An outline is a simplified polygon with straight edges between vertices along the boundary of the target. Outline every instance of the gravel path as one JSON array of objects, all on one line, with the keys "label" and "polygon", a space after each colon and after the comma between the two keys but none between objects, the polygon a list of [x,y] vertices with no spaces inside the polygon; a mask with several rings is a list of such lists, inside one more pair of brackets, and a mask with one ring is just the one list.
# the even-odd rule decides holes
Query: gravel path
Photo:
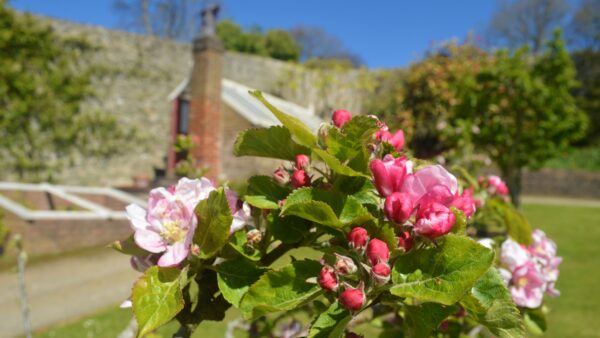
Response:
[{"label": "gravel path", "polygon": [[[66,257],[33,265],[26,270],[26,282],[30,305],[33,330],[50,326],[59,322],[95,313],[99,309],[118,304],[129,296],[132,284],[139,274],[131,269],[127,256],[106,249],[96,253],[71,257]],[[24,335],[23,331],[16,271],[1,271],[0,279],[0,337],[6,338]]]}]

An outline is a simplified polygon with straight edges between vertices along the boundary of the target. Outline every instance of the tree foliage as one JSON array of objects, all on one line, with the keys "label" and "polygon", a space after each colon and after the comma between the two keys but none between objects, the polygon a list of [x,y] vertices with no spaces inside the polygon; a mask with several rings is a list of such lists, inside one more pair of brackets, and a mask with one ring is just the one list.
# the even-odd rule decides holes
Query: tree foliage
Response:
[{"label": "tree foliage", "polygon": [[238,24],[230,20],[222,20],[217,25],[217,34],[223,42],[226,49],[239,52],[258,55],[267,56],[286,61],[298,61],[300,56],[301,47],[292,37],[288,32],[279,29],[269,30],[263,33],[257,26],[245,32]]},{"label": "tree foliage", "polygon": [[34,180],[51,179],[52,172],[71,160],[73,155],[78,154],[86,156],[109,156],[119,151],[122,144],[118,141],[129,135],[119,125],[115,119],[108,116],[81,110],[81,103],[94,94],[90,82],[96,68],[82,65],[81,58],[94,48],[82,38],[61,38],[49,27],[42,26],[30,15],[18,15],[1,0],[0,2],[0,167],[3,176],[15,173],[19,178]]}]

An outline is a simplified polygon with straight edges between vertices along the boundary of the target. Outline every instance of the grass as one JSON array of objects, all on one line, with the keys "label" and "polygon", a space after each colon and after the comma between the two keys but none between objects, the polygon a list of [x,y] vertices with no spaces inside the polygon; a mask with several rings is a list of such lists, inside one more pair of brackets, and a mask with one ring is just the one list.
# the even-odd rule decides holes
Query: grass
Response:
[{"label": "grass", "polygon": [[[547,298],[550,311],[548,315],[548,331],[545,337],[600,337],[600,333],[597,329],[600,316],[600,290],[597,286],[600,279],[600,208],[591,208],[572,206],[557,206],[528,204],[524,206],[524,211],[529,218],[533,226],[542,229],[557,242],[559,249],[558,253],[565,258],[561,266],[561,273],[557,286],[563,294],[557,298]],[[63,338],[113,338],[126,326],[131,317],[130,310],[110,308],[94,316],[81,319],[37,333],[33,337],[42,338],[58,337]],[[226,323],[206,322],[201,325],[194,335],[195,338],[204,338],[223,337],[226,327]],[[176,324],[170,324],[158,331],[159,337],[169,337],[177,328]],[[229,310],[226,321],[237,317],[235,310]],[[242,337],[243,332],[238,332]]]}]

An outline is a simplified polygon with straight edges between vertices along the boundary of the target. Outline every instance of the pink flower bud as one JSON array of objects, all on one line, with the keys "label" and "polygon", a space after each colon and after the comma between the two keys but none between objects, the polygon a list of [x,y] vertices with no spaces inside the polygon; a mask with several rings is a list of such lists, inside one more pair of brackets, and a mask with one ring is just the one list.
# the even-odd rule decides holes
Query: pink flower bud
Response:
[{"label": "pink flower bud", "polygon": [[506,183],[499,177],[495,175],[490,175],[488,178],[488,189],[491,194],[497,194],[503,196],[508,195],[509,192]]},{"label": "pink flower bud", "polygon": [[349,246],[353,249],[358,250],[362,250],[366,247],[369,237],[367,230],[361,227],[354,227],[350,232],[347,237],[349,242]]},{"label": "pink flower bud", "polygon": [[448,207],[440,203],[432,202],[420,206],[417,215],[417,220],[414,226],[414,230],[417,234],[431,238],[435,238],[448,233],[452,228],[455,222],[455,215]]},{"label": "pink flower bud", "polygon": [[351,258],[346,256],[340,255],[336,253],[336,260],[335,267],[334,267],[337,274],[344,275],[353,274],[357,271],[357,267],[354,262]]},{"label": "pink flower bud", "polygon": [[388,262],[390,253],[387,245],[385,242],[378,239],[372,239],[368,244],[366,250],[366,255],[371,263],[371,266],[381,262]]},{"label": "pink flower bud", "polygon": [[295,163],[296,169],[301,169],[305,170],[309,167],[310,161],[309,157],[308,156],[303,154],[300,154],[295,157]]},{"label": "pink flower bud", "polygon": [[404,249],[405,253],[411,250],[414,245],[414,239],[408,231],[405,231],[400,234],[398,242],[398,247]]},{"label": "pink flower bud", "polygon": [[365,294],[364,294],[363,290],[356,288],[347,288],[340,294],[339,301],[342,306],[348,310],[353,311],[357,311],[361,309],[364,304],[366,300]]},{"label": "pink flower bud", "polygon": [[449,321],[447,320],[445,320],[441,322],[439,326],[439,331],[443,332],[447,332],[449,328]]},{"label": "pink flower bud", "polygon": [[311,182],[310,178],[304,170],[300,169],[296,169],[293,174],[291,180],[292,186],[295,188],[310,186]]},{"label": "pink flower bud", "polygon": [[352,118],[351,114],[348,111],[340,109],[333,112],[332,120],[335,126],[339,128],[342,128],[344,124],[351,120]]},{"label": "pink flower bud", "polygon": [[286,185],[290,180],[290,175],[287,170],[281,167],[278,167],[273,174],[273,180],[282,185]]},{"label": "pink flower bud", "polygon": [[386,142],[392,145],[398,152],[402,150],[405,142],[404,132],[401,130],[396,131],[394,134],[390,133],[388,128],[385,124],[375,133],[376,140],[380,142]]},{"label": "pink flower bud", "polygon": [[390,155],[386,155],[383,160],[375,159],[370,162],[370,169],[373,174],[374,183],[378,191],[383,197],[387,197],[393,192],[400,192],[407,174],[412,173],[412,162],[410,161],[404,156],[395,159]]},{"label": "pink flower bud", "polygon": [[286,200],[287,199],[283,199],[278,201],[278,206],[281,208],[283,208],[284,204],[285,206]]},{"label": "pink flower bud", "polygon": [[387,218],[397,224],[402,224],[409,219],[413,212],[413,202],[410,196],[406,193],[394,192],[386,198],[384,205],[385,214]]},{"label": "pink flower bud", "polygon": [[378,285],[382,285],[388,282],[390,278],[391,271],[390,266],[386,263],[380,262],[382,263],[378,263],[372,267],[371,271],[371,275]]},{"label": "pink flower bud", "polygon": [[325,290],[330,291],[336,291],[338,287],[338,282],[337,277],[333,268],[329,266],[325,266],[321,269],[320,274],[318,280],[319,285]]},{"label": "pink flower bud", "polygon": [[473,188],[469,188],[464,190],[462,194],[454,199],[450,205],[455,207],[462,211],[468,219],[472,216],[476,210],[476,206],[475,202],[473,198]]}]

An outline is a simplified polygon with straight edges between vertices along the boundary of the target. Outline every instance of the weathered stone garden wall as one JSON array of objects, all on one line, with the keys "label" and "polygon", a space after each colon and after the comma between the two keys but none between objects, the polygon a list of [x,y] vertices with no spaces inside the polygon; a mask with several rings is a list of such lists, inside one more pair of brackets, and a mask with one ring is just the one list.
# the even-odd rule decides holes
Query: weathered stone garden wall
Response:
[{"label": "weathered stone garden wall", "polygon": [[[82,35],[98,49],[84,61],[101,67],[101,74],[94,82],[96,98],[87,101],[84,108],[115,115],[125,127],[136,127],[138,140],[134,148],[127,154],[110,159],[94,159],[76,158],[72,165],[55,176],[60,183],[99,185],[129,185],[134,175],[153,176],[153,167],[163,168],[169,143],[169,129],[171,105],[167,98],[170,92],[189,75],[192,65],[191,45],[168,40],[132,34],[126,32],[46,18],[39,18],[54,27],[56,31],[65,36]],[[224,77],[255,88],[278,95],[304,106],[314,107],[315,111],[329,114],[330,109],[342,107],[356,112],[361,111],[366,71],[360,70],[345,73],[308,70],[298,65],[256,56],[227,52],[224,57]],[[232,158],[225,158],[224,163],[232,164]],[[228,174],[236,176],[237,172],[229,170]],[[224,144],[230,144],[229,140],[224,140]],[[229,129],[229,135],[236,134]],[[224,149],[230,155],[231,149]]]}]

